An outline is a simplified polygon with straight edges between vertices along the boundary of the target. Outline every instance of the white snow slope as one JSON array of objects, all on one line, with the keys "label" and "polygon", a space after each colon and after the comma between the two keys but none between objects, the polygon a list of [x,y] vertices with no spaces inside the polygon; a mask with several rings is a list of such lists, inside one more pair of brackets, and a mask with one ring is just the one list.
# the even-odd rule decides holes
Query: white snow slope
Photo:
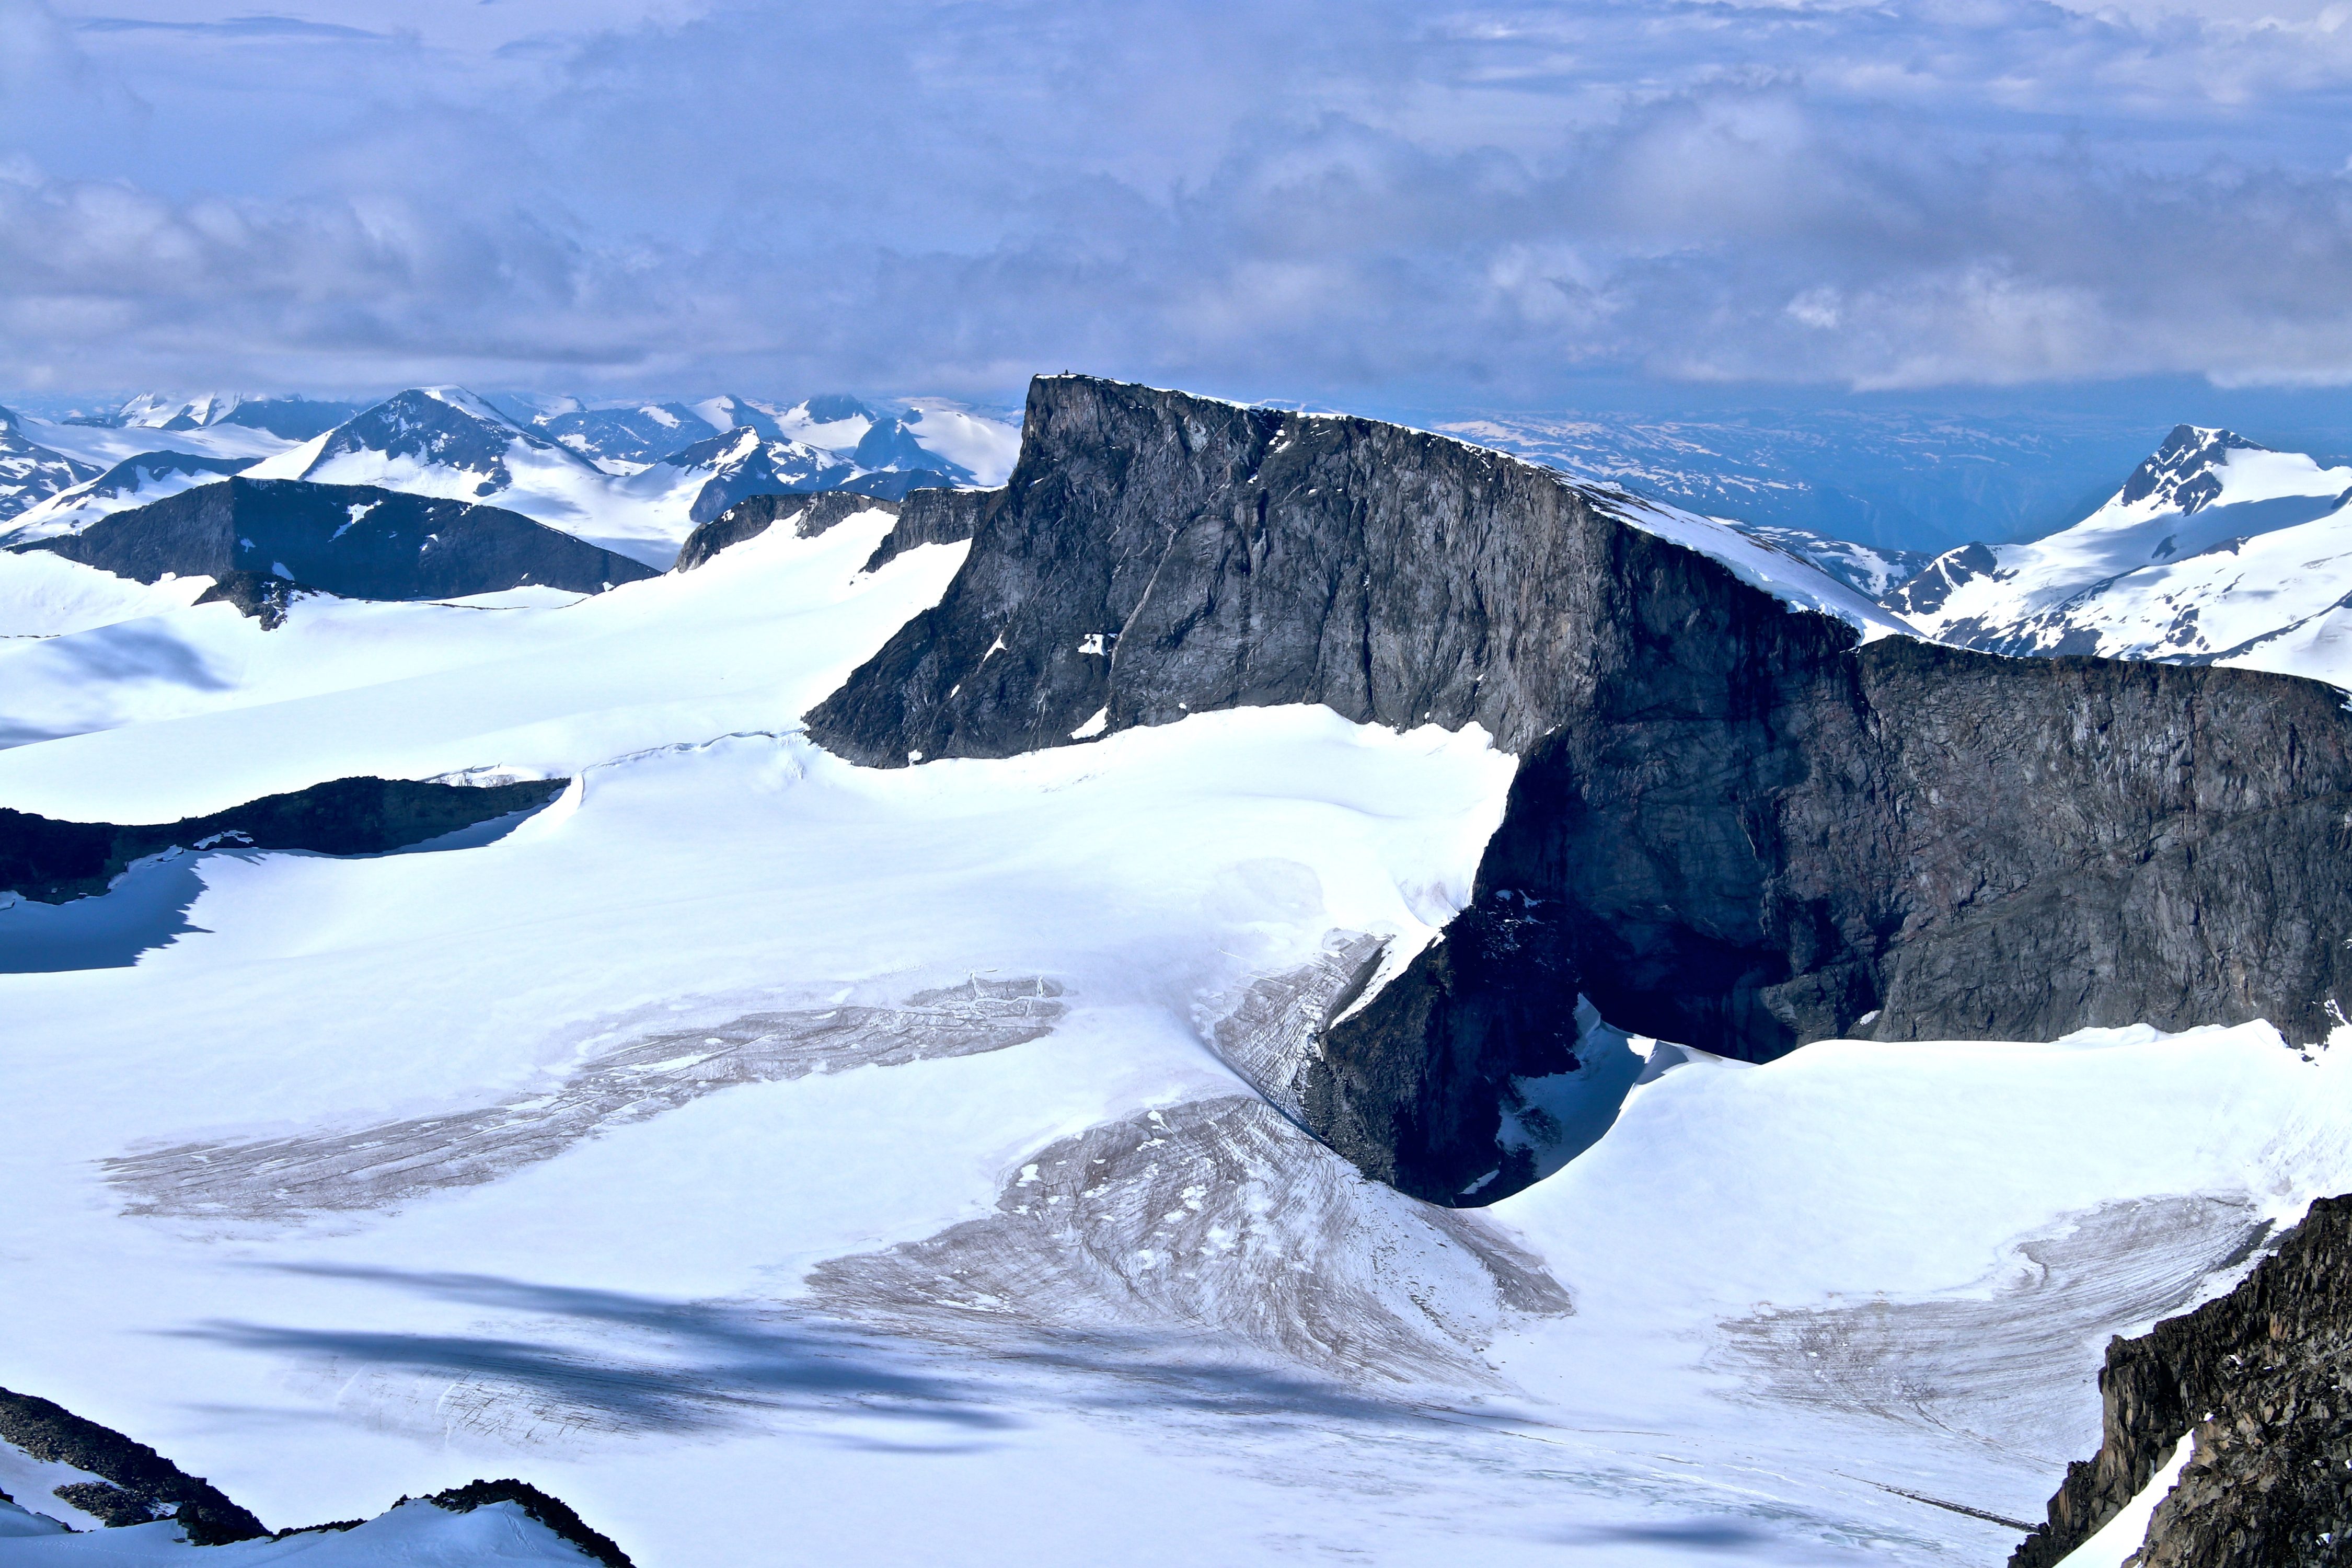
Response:
[{"label": "white snow slope", "polygon": [[[853,517],[811,541],[774,529],[688,574],[665,575],[585,597],[539,588],[445,603],[369,603],[322,596],[298,600],[274,632],[225,603],[148,614],[175,595],[194,596],[187,581],[144,587],[39,552],[0,555],[0,631],[84,625],[60,637],[0,639],[0,802],[46,815],[116,821],[167,821],[340,776],[425,777],[473,769],[551,778],[628,752],[742,731],[785,728],[947,584],[967,546],[920,546],[870,576],[858,570],[893,522],[874,510]],[[122,619],[88,626],[105,584],[118,584]]]},{"label": "white snow slope", "polygon": [[2181,426],[2116,496],[2083,522],[2038,541],[1949,552],[1903,593],[1906,619],[1931,637],[2007,653],[2073,653],[2224,664],[2303,674],[2352,687],[2352,613],[2343,606],[2352,582],[2352,467],[2323,468],[2308,456],[2264,449],[2224,431]]},{"label": "white snow slope", "polygon": [[[355,859],[222,849],[142,863],[101,899],[0,909],[0,1381],[134,1436],[279,1526],[373,1513],[387,1497],[512,1474],[561,1496],[644,1564],[1549,1563],[1982,1563],[2004,1555],[2057,1480],[2095,1441],[2104,1341],[2224,1285],[2267,1227],[2352,1182],[2352,1052],[2303,1058],[2262,1025],[2169,1037],[2127,1028],[2044,1045],[1822,1043],[1758,1068],[1653,1042],[1614,1125],[1566,1169],[1482,1215],[1433,1210],[1367,1182],[1247,1089],[1212,1048],[1244,999],[1323,1005],[1335,939],[1422,942],[1463,902],[1515,770],[1479,733],[1364,729],[1318,708],[1241,709],[1024,757],[865,771],[810,746],[797,715],[949,582],[961,548],[925,547],[862,576],[885,520],[869,513],[808,542],[767,532],[695,571],[566,605],[298,605],[272,634],[219,606],[153,612],[0,655],[1,805],[79,817],[163,820],[344,773],[574,774],[552,807],[414,852]],[[116,1552],[120,1531],[0,1543],[0,1555]]]},{"label": "white snow slope", "polygon": [[1788,548],[1756,536],[1727,520],[1708,518],[1607,487],[1587,487],[1588,492],[1610,512],[1633,526],[1716,560],[1746,583],[1784,601],[1793,611],[1811,611],[1843,620],[1861,633],[1864,643],[1889,636],[1916,636],[1913,626],[1849,584],[1829,574],[1819,564]]}]

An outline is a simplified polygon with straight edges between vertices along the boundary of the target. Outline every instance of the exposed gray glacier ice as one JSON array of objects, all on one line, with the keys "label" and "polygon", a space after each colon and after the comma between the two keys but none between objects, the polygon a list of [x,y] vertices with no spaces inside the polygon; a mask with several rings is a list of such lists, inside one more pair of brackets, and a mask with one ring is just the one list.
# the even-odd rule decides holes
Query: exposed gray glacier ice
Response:
[{"label": "exposed gray glacier ice", "polygon": [[1479,1354],[1511,1319],[1571,1312],[1570,1293],[1504,1235],[1472,1216],[1417,1203],[1362,1177],[1258,1100],[1237,1096],[1148,1111],[1032,1152],[998,1195],[994,1214],[887,1252],[827,1261],[810,1277],[814,1301],[856,1322],[1009,1354],[1054,1355],[1054,1345],[1131,1336],[1150,1348],[1138,1366],[1256,1356],[1351,1383],[1437,1383],[1475,1389],[1500,1385]]},{"label": "exposed gray glacier ice", "polygon": [[354,1131],[227,1143],[185,1144],[121,1155],[104,1162],[107,1176],[131,1214],[164,1217],[289,1222],[314,1213],[381,1209],[438,1189],[484,1184],[547,1158],[605,1128],[654,1117],[732,1086],[1002,1049],[1044,1036],[1065,1011],[1059,984],[1042,978],[974,979],[962,985],[915,993],[899,1006],[849,1005],[749,1014],[704,1027],[649,1035],[597,1053],[545,1091],[503,1104],[365,1127]]}]

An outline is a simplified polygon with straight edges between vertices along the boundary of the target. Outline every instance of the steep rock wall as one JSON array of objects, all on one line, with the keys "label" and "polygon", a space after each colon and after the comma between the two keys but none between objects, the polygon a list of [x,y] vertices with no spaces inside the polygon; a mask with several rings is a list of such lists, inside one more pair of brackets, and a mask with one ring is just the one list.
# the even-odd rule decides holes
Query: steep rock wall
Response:
[{"label": "steep rock wall", "polygon": [[1331,1029],[1295,1085],[1313,1129],[1370,1173],[1434,1201],[1494,1200],[1521,1184],[1495,1142],[1508,1080],[1569,1070],[1580,991],[1620,1026],[1754,1060],[1828,1037],[2045,1038],[2089,1025],[2234,1023],[2263,1016],[2297,1039],[2322,1038],[2352,984],[2352,728],[2332,689],[2284,677],[2080,658],[2011,660],[1892,638],[1864,647],[1845,624],[1790,609],[1713,561],[1622,521],[1622,498],[1455,441],[1368,421],[1281,413],[1074,376],[1033,384],[1020,464],[976,522],[971,554],[950,589],[810,715],[814,738],[860,763],[1008,754],[1230,706],[1319,701],[1358,722],[1480,724],[1524,761],[1470,909],[1366,1005]]}]

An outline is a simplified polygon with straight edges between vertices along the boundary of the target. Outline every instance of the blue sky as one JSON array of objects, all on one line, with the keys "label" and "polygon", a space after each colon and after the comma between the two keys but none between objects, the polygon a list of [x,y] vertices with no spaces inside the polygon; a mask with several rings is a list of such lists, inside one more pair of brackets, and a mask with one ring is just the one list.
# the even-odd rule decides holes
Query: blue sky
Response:
[{"label": "blue sky", "polygon": [[1195,3],[645,4],[624,0],[0,0],[0,385],[26,390],[226,384],[357,392],[426,381],[575,392],[826,388],[1001,398],[1037,370],[1083,369],[1228,394],[1394,407],[1591,404],[1620,396],[1898,395],[2148,399],[2147,387],[2297,388],[2305,401],[2352,381],[2352,4],[2066,6],[2021,0],[1921,5]]}]

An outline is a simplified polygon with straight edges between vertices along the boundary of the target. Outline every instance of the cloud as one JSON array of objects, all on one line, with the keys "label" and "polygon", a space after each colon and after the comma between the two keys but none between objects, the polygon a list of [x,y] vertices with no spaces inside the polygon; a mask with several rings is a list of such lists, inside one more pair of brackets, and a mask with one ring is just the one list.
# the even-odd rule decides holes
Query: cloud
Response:
[{"label": "cloud", "polygon": [[342,25],[289,16],[257,14],[223,19],[196,21],[113,16],[85,16],[71,23],[76,31],[100,33],[150,31],[229,38],[305,37],[341,40],[378,40],[386,35]]},{"label": "cloud", "polygon": [[0,0],[0,26],[37,33],[73,93],[153,106],[135,147],[63,129],[56,112],[5,118],[12,173],[0,186],[0,381],[241,381],[331,389],[440,378],[569,388],[677,386],[998,393],[1035,369],[1085,368],[1253,395],[1546,398],[1582,374],[1907,386],[2194,374],[2231,382],[2352,382],[2352,192],[2339,132],[2352,79],[2352,28],[2333,16],[2085,12],[2023,0],[1906,6],[1503,3],[1448,11],[1384,0],[1349,5],[825,0],[536,36],[469,50],[299,15],[95,31],[16,0]]}]

